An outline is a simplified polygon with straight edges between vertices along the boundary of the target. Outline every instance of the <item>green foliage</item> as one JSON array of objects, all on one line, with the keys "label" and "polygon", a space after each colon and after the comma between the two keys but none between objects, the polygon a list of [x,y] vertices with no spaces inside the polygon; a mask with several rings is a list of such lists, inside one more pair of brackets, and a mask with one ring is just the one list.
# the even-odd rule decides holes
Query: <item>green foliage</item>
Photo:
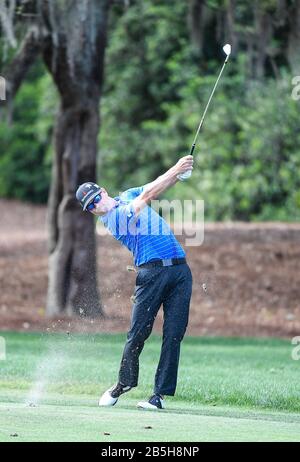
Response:
[{"label": "green foliage", "polygon": [[[300,137],[297,127],[299,111],[298,103],[292,100],[290,96],[289,76],[284,74],[279,81],[254,82],[247,84],[244,96],[239,95],[238,83],[227,75],[222,88],[218,93],[205,123],[205,127],[199,141],[196,157],[196,166],[192,181],[198,194],[205,199],[207,217],[214,220],[230,219],[247,220],[299,220],[299,194],[300,180],[298,175],[300,159]],[[187,96],[183,100],[182,112],[188,111],[190,106]]]},{"label": "green foliage", "polygon": [[[99,181],[113,194],[130,187],[151,181],[176,162],[180,156],[188,154],[194,135],[222,62],[221,39],[218,35],[216,15],[225,15],[229,4],[224,0],[209,0],[206,4],[207,19],[202,50],[197,52],[191,40],[188,24],[188,3],[177,0],[171,4],[163,0],[132,0],[128,9],[118,4],[111,11],[106,54],[105,82],[101,105],[101,127],[98,171]],[[299,155],[300,145],[298,125],[300,103],[291,98],[291,75],[285,58],[289,26],[277,28],[270,43],[273,60],[265,63],[265,76],[258,80],[251,77],[251,70],[255,64],[255,53],[250,56],[246,38],[250,36],[257,41],[255,13],[275,15],[278,2],[271,0],[260,2],[245,2],[238,0],[235,6],[235,32],[240,38],[240,48],[230,59],[207,115],[195,152],[195,168],[191,179],[166,193],[170,197],[176,196],[183,199],[192,197],[205,199],[206,220],[300,220]],[[8,127],[4,119],[0,122],[1,153],[0,162],[0,195],[20,198],[37,202],[46,201],[49,182],[52,149],[51,136],[58,99],[49,77],[39,63],[31,72],[18,94],[14,107],[13,124]]]},{"label": "green foliage", "polygon": [[179,101],[178,92],[182,81],[178,78],[174,80],[175,71],[172,67],[184,59],[184,55],[188,45],[186,22],[187,6],[184,2],[175,2],[172,8],[167,7],[164,2],[147,0],[133,5],[123,14],[117,18],[113,17],[106,62],[106,85],[101,107],[102,113],[102,127],[100,139],[101,159],[99,167],[101,180],[110,184],[111,188],[116,191],[134,184],[144,183],[161,174],[161,170],[177,159],[177,152],[171,153],[171,139],[162,140],[168,149],[163,151],[157,146],[152,145],[152,125],[158,122],[165,123],[167,114],[167,103]]},{"label": "green foliage", "polygon": [[0,159],[0,196],[27,200],[31,202],[40,203],[46,202],[49,188],[52,149],[51,144],[51,137],[53,122],[53,118],[57,101],[49,75],[45,73],[45,70],[39,62],[31,71],[18,93],[13,105],[12,123],[8,123],[8,114],[2,113],[2,118],[0,124],[1,154]]},{"label": "green foliage", "polygon": [[[172,9],[162,1],[149,0],[142,3],[138,2],[117,17],[113,17],[106,60],[106,84],[102,104],[101,159],[99,163],[99,178],[112,193],[131,186],[148,182],[168,168],[182,155],[188,154],[196,130],[223,59],[217,53],[216,43],[210,41],[204,48],[204,56],[216,56],[215,60],[198,59],[191,48],[186,25],[187,7],[185,2],[175,2]],[[213,220],[235,219],[242,220],[299,220],[300,179],[297,173],[300,161],[298,124],[299,104],[291,99],[291,75],[283,68],[275,81],[273,76],[260,81],[248,79],[248,56],[241,51],[238,56],[233,56],[225,72],[218,88],[199,137],[195,157],[195,167],[192,179],[177,188],[176,192],[183,200],[192,196],[205,199],[206,218]],[[241,23],[245,23],[245,16],[250,10],[240,6]],[[265,2],[263,8],[271,11],[275,2]],[[166,195],[171,197],[175,193],[171,191]]]}]

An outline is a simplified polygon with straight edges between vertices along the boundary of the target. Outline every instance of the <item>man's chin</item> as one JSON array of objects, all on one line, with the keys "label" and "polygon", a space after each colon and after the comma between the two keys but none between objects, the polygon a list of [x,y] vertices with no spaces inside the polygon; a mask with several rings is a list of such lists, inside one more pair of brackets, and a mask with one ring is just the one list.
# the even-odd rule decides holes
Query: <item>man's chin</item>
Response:
[{"label": "man's chin", "polygon": [[109,211],[105,209],[100,209],[102,210],[98,210],[91,212],[96,216],[101,216],[107,213]]}]

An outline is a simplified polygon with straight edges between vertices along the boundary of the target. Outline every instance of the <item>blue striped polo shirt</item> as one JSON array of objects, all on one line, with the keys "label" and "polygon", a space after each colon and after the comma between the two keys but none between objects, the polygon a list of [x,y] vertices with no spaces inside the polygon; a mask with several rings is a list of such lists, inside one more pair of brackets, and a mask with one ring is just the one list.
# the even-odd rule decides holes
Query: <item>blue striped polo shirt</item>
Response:
[{"label": "blue striped polo shirt", "polygon": [[185,253],[166,221],[153,209],[149,206],[145,206],[136,217],[131,204],[132,200],[141,194],[144,190],[144,186],[125,190],[121,195],[114,198],[117,202],[116,206],[104,215],[99,218],[115,239],[121,242],[133,254],[135,266],[139,266],[150,261],[160,259],[181,258],[185,257]]}]

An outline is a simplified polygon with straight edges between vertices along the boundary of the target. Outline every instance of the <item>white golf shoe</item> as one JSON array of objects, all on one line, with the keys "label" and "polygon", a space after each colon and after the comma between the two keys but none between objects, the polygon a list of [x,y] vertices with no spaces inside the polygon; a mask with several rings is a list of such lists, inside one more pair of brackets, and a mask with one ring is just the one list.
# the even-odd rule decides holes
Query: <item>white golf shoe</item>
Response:
[{"label": "white golf shoe", "polygon": [[116,404],[120,395],[130,390],[132,388],[129,386],[124,386],[121,384],[116,384],[106,391],[104,393],[100,398],[99,401],[99,406],[107,406],[105,407],[113,406]]},{"label": "white golf shoe", "polygon": [[162,397],[159,395],[156,394],[152,395],[148,401],[142,401],[137,404],[137,407],[143,409],[153,410],[157,410],[164,409],[165,407],[164,401]]}]

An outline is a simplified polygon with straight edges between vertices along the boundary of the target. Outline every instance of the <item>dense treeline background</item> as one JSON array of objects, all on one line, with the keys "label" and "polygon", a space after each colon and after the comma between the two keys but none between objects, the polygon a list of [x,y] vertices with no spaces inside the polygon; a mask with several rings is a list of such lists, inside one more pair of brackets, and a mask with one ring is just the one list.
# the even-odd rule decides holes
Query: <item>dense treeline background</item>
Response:
[{"label": "dense treeline background", "polygon": [[[101,130],[99,135],[98,179],[113,195],[125,188],[146,183],[160,174],[182,155],[188,154],[196,128],[224,57],[221,50],[224,43],[229,41],[233,46],[233,54],[209,111],[195,154],[196,163],[193,175],[189,181],[177,186],[177,192],[182,199],[191,197],[204,198],[206,206],[206,218],[214,220],[234,219],[243,220],[281,220],[294,221],[300,219],[300,135],[299,124],[300,102],[292,99],[292,77],[300,74],[300,2],[279,0],[249,1],[209,0],[205,2],[197,0],[132,0],[115,2],[111,10],[106,53],[104,91],[101,101]],[[21,88],[11,109],[1,118],[0,197],[12,197],[42,203],[47,200],[51,170],[53,125],[59,98],[50,77],[40,61],[31,70]],[[1,70],[11,57],[2,42]]]}]

